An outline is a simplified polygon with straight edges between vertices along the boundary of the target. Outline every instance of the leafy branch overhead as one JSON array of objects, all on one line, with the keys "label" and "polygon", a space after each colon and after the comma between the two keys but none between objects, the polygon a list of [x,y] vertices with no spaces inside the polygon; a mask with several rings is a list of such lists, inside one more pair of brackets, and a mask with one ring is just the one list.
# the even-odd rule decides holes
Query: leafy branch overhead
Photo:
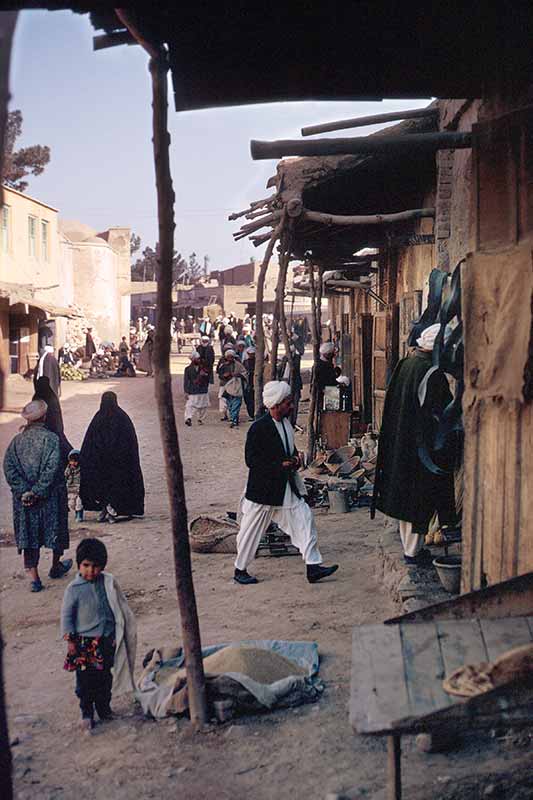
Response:
[{"label": "leafy branch overhead", "polygon": [[31,174],[36,176],[42,174],[50,159],[50,150],[49,146],[35,145],[15,150],[15,144],[22,132],[23,117],[21,111],[17,109],[8,113],[5,143],[3,181],[10,187],[21,192],[27,190],[28,182],[22,179]]}]

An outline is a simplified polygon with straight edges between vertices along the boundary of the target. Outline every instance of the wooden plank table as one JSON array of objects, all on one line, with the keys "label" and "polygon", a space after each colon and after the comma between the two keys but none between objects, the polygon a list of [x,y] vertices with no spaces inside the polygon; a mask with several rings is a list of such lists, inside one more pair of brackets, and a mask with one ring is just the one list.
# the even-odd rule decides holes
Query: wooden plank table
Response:
[{"label": "wooden plank table", "polygon": [[501,619],[489,619],[438,620],[420,623],[403,622],[396,625],[357,625],[353,631],[350,720],[355,732],[365,735],[383,735],[388,737],[388,796],[390,800],[401,800],[401,735],[457,728],[461,725],[471,727],[488,727],[503,721],[515,725],[532,723],[533,715],[533,686],[502,687],[472,698],[463,698],[450,695],[443,690],[442,683],[445,677],[462,665],[494,660],[512,648],[533,642],[533,617],[510,617]]}]

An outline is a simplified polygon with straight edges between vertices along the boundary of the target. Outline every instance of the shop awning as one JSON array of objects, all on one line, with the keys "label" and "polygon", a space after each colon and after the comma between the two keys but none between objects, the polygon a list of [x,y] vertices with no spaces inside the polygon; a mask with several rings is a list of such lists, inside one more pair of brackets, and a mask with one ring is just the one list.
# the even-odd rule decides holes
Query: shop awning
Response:
[{"label": "shop awning", "polygon": [[35,308],[43,312],[46,317],[50,318],[59,317],[63,317],[71,319],[84,317],[81,312],[72,307],[65,307],[57,306],[51,303],[43,301],[34,297],[34,291],[31,284],[20,284],[0,282],[0,297],[7,298],[10,306],[21,304]]}]

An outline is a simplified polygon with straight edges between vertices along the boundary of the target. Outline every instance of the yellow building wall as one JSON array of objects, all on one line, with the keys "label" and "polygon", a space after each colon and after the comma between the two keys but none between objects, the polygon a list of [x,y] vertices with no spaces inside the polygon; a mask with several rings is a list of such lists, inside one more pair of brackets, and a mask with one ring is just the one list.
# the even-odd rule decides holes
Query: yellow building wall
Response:
[{"label": "yellow building wall", "polygon": [[[58,214],[57,210],[29,196],[8,188],[4,188],[5,205],[8,209],[8,245],[7,252],[0,252],[0,281],[22,284],[32,284],[38,291],[35,296],[48,302],[60,304],[62,299],[60,257],[58,235]],[[30,254],[28,227],[29,216],[36,220],[35,255]],[[47,247],[45,252],[41,234],[41,222],[47,223]]]}]

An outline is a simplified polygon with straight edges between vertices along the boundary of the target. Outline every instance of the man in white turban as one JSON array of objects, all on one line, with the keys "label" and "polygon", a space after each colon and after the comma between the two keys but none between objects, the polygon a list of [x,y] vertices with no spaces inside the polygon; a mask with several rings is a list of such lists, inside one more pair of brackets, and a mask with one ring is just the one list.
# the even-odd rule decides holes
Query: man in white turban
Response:
[{"label": "man in white turban", "polygon": [[40,358],[34,376],[34,386],[40,377],[44,376],[49,378],[50,386],[57,397],[61,396],[61,376],[59,364],[54,354],[54,349],[51,345],[46,345]]},{"label": "man in white turban", "polygon": [[315,372],[315,379],[318,391],[318,407],[322,411],[323,403],[323,397],[325,386],[335,386],[337,377],[333,361],[335,354],[335,347],[333,343],[329,341],[321,344],[319,349],[320,357],[314,368]]},{"label": "man in white turban", "polygon": [[191,363],[184,371],[184,392],[187,396],[184,414],[185,424],[190,427],[194,416],[198,414],[198,424],[202,426],[206,415],[209,404],[208,388],[209,384],[209,372],[205,364],[203,364],[199,353],[194,350],[189,356]]},{"label": "man in white turban", "polygon": [[245,585],[258,583],[257,579],[248,573],[247,568],[255,556],[260,541],[273,520],[290,536],[292,544],[298,548],[306,565],[307,580],[314,583],[334,573],[339,566],[324,567],[317,542],[317,533],[312,511],[303,498],[306,492],[304,484],[297,472],[300,465],[300,458],[295,448],[294,431],[288,419],[292,410],[292,399],[290,386],[285,381],[271,381],[264,386],[263,402],[269,412],[252,424],[247,436],[245,458],[249,473],[245,495],[241,508],[242,514],[237,544],[234,579],[237,583]]},{"label": "man in white turban", "polygon": [[[451,454],[433,453],[436,419],[453,399],[443,370],[437,370],[429,377],[423,406],[420,405],[419,392],[420,384],[432,366],[432,350],[441,325],[435,324],[425,329],[417,341],[418,347],[398,363],[391,378],[386,394],[379,440],[372,515],[376,509],[399,521],[399,530],[406,563],[428,567],[432,560],[430,551],[422,547],[432,515],[438,512],[440,526],[456,526],[454,494],[453,465],[450,461]],[[432,460],[439,468],[438,474],[427,467]]]}]

